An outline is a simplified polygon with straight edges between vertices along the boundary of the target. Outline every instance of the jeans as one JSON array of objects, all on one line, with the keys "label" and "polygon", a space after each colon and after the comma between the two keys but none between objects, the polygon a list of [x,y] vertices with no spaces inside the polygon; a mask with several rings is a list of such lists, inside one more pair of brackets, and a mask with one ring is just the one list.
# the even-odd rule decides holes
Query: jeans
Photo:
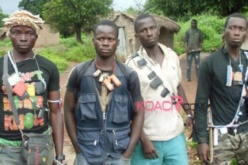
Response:
[{"label": "jeans", "polygon": [[[127,159],[123,157],[119,158],[121,159],[116,159],[108,157],[106,161],[102,163],[104,164],[101,165],[130,165],[130,159]],[[90,165],[87,161],[83,154],[81,153],[82,154],[77,154],[73,165]]]},{"label": "jeans", "polygon": [[154,159],[147,159],[144,155],[141,142],[138,142],[138,143],[135,148],[131,159],[131,165],[189,165],[188,160],[186,144],[186,140],[184,135],[183,133],[172,139],[165,141],[152,141],[154,146],[158,152],[158,158]]},{"label": "jeans", "polygon": [[187,56],[187,79],[190,80],[191,78],[191,65],[194,58],[195,64],[196,75],[197,79],[199,75],[200,59],[200,52],[190,52]]},{"label": "jeans", "polygon": [[0,146],[0,165],[25,165],[25,162],[23,158],[22,159],[21,151],[21,147],[2,146]]},{"label": "jeans", "polygon": [[[12,146],[0,146],[0,165],[30,165],[39,164],[37,163],[39,159],[40,160],[44,160],[42,165],[51,165],[53,161],[54,153],[54,149],[53,145],[49,146],[46,144],[43,145],[47,147],[46,148],[51,147],[51,149],[50,149],[47,157],[41,157],[40,153],[46,151],[43,147],[42,149],[40,146],[42,146],[40,142],[39,144],[40,141],[36,143],[39,145],[40,148],[38,148],[38,146],[34,146],[34,142],[33,144],[29,146],[29,148],[28,153],[27,151],[24,159],[23,151],[24,152],[21,146],[14,147]],[[25,160],[26,156],[27,157],[30,156],[34,159],[31,160],[37,161],[37,162],[31,162],[29,158],[29,160]],[[49,128],[49,129],[43,133],[41,134],[45,134],[52,133],[52,131],[50,127]],[[41,152],[34,153],[35,151],[31,148],[35,148],[36,147],[38,152],[39,151]],[[49,137],[50,140],[53,144],[53,140],[52,137]],[[37,155],[33,156],[35,155],[33,154],[39,154]],[[32,141],[30,138],[29,141]]]}]

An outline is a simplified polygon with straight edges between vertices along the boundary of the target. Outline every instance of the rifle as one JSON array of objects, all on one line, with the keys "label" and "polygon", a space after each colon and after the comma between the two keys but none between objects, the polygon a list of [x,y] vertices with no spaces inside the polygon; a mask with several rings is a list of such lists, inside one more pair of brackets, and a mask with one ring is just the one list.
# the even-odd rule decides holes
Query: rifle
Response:
[{"label": "rifle", "polygon": [[208,108],[208,117],[207,115],[208,119],[208,123],[209,135],[209,140],[210,154],[210,159],[209,163],[212,163],[213,161],[213,125],[212,116],[212,112],[210,108]]},{"label": "rifle", "polygon": [[53,160],[54,164],[59,165],[66,165],[68,164],[64,164],[55,159]]}]

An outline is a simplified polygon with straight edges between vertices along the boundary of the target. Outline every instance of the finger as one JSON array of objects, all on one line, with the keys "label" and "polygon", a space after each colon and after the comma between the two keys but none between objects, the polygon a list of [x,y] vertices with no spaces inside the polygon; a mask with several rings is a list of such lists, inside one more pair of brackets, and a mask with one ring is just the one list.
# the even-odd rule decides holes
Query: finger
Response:
[{"label": "finger", "polygon": [[190,130],[190,131],[187,138],[189,141],[193,136],[193,130]]},{"label": "finger", "polygon": [[209,161],[208,158],[208,154],[207,153],[203,155],[203,160],[204,162],[208,162]]},{"label": "finger", "polygon": [[156,158],[158,158],[158,151],[156,149],[155,154]]}]

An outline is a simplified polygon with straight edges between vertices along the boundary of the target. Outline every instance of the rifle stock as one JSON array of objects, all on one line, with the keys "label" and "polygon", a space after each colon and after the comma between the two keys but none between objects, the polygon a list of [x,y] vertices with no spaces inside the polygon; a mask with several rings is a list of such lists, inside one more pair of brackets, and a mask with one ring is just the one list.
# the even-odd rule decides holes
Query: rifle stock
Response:
[{"label": "rifle stock", "polygon": [[208,123],[209,137],[209,144],[210,154],[210,158],[209,163],[212,163],[213,161],[213,153],[214,155],[213,150],[213,129],[212,125],[213,127],[212,117],[212,113],[210,107],[208,110],[208,117],[207,115],[208,119]]}]

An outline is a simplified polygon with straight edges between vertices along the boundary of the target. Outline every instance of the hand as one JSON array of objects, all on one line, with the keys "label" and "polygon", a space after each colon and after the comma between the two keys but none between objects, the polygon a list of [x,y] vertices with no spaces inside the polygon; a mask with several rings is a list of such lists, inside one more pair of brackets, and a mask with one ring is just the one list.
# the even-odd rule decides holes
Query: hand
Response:
[{"label": "hand", "polygon": [[186,55],[189,55],[189,50],[190,49],[186,48]]},{"label": "hand", "polygon": [[205,161],[203,162],[208,163],[210,159],[210,152],[209,145],[206,143],[201,143],[203,144],[198,144],[197,151],[198,155],[200,160]]},{"label": "hand", "polygon": [[188,133],[187,140],[188,138],[188,140],[192,138],[193,134],[193,127],[194,123],[193,122],[193,118],[191,117],[187,117],[185,122],[186,130]]},{"label": "hand", "polygon": [[126,152],[124,152],[123,154],[122,152],[122,157],[124,157],[126,159],[130,159],[131,156],[132,155]]},{"label": "hand", "polygon": [[158,153],[152,142],[148,139],[144,140],[146,141],[142,141],[142,146],[144,154],[147,159],[154,159],[158,158]]},{"label": "hand", "polygon": [[[246,95],[247,96],[243,96],[245,108],[247,112],[248,110],[248,96]],[[246,81],[246,83],[247,83],[247,82]]]}]

